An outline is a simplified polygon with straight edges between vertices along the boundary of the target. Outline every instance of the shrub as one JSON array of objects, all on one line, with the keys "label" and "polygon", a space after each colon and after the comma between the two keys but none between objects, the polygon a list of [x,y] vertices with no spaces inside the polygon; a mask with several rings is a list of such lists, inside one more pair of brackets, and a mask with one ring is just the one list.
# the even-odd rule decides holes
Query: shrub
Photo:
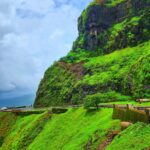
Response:
[{"label": "shrub", "polygon": [[84,100],[84,108],[86,109],[90,109],[92,107],[96,107],[96,109],[98,109],[98,105],[100,102],[100,100],[99,95],[95,95],[97,94],[93,95],[88,95]]},{"label": "shrub", "polygon": [[98,104],[103,102],[107,102],[122,101],[126,101],[131,100],[131,97],[130,96],[126,96],[121,94],[114,91],[109,91],[111,92],[103,93],[98,93],[91,95],[87,95],[84,99],[84,108],[89,109],[91,107],[96,107],[98,110]]},{"label": "shrub", "polygon": [[52,112],[56,114],[64,113],[67,112],[68,109],[62,108],[52,108]]},{"label": "shrub", "polygon": [[102,96],[100,97],[102,102],[108,102],[121,101],[127,101],[131,100],[131,97],[129,96],[123,95],[120,93],[114,92],[116,91],[110,91],[112,92],[108,92],[100,95]]}]

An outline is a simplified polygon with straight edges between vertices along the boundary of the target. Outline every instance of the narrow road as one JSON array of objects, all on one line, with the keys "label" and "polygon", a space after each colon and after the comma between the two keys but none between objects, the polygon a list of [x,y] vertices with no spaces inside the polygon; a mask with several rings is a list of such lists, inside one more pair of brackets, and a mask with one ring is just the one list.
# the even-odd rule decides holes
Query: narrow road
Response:
[{"label": "narrow road", "polygon": [[[52,110],[52,108],[64,109],[73,108],[78,108],[83,106],[81,105],[72,105],[68,106],[56,107],[40,108],[41,109],[32,108],[28,109],[30,108],[26,109],[25,108],[21,109],[14,109],[0,110],[0,112],[14,112],[18,111],[27,112],[32,112],[30,111],[34,112],[35,110],[35,112],[39,111],[43,112],[48,110],[48,111]],[[99,108],[114,108],[114,104],[99,104],[99,106],[98,104]],[[150,109],[150,106],[140,106],[130,105],[134,108],[140,110]],[[117,106],[121,108],[127,108],[127,106],[128,104],[121,105],[115,104]]]}]

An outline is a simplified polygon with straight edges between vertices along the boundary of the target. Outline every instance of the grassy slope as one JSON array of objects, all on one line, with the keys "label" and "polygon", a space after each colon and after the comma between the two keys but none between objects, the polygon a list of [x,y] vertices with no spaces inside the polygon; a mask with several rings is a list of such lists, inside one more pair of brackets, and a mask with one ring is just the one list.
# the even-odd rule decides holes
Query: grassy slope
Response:
[{"label": "grassy slope", "polygon": [[[150,89],[145,87],[149,87],[150,78],[150,74],[149,70],[150,66],[150,41],[144,43],[134,47],[129,47],[124,49],[118,50],[106,55],[90,58],[88,60],[84,65],[84,75],[81,80],[77,80],[75,76],[74,76],[69,72],[64,69],[64,70],[58,66],[53,66],[46,71],[45,77],[42,81],[38,91],[38,100],[35,101],[35,105],[39,107],[42,106],[48,106],[53,104],[58,105],[56,104],[61,104],[69,102],[65,100],[71,99],[75,103],[82,100],[85,95],[81,95],[86,92],[86,95],[90,95],[90,92],[94,94],[98,92],[102,92],[116,91],[123,95],[127,95],[132,96],[133,99],[139,98],[149,98]],[[82,91],[85,86],[88,91]],[[67,97],[72,94],[72,98]],[[73,92],[74,88],[77,92]],[[59,76],[60,73],[63,76]]]},{"label": "grassy slope", "polygon": [[119,50],[107,55],[90,58],[88,62],[86,62],[84,66],[86,74],[76,85],[76,89],[79,90],[73,96],[77,99],[81,99],[82,94],[80,94],[85,92],[79,92],[84,89],[88,89],[86,92],[87,95],[89,95],[97,93],[113,91],[117,91],[123,95],[128,95],[132,96],[132,100],[140,97],[146,98],[150,97],[149,92],[150,94],[150,89],[146,87],[150,84],[150,74],[149,70],[150,66],[150,42],[147,42],[142,44],[135,47],[130,47],[120,50]]},{"label": "grassy slope", "polygon": [[[87,149],[94,150],[102,143],[106,140],[108,135],[113,131],[119,129],[119,121],[111,119],[112,113],[112,109],[103,109],[98,111],[94,111],[88,112],[81,108],[75,109],[69,109],[69,111],[63,114],[54,115],[51,117],[47,115],[47,113],[25,116],[18,116],[17,120],[11,128],[8,133],[0,150],[37,150],[35,149],[46,150],[50,149],[53,150],[80,150]],[[120,150],[123,146],[123,149],[128,150],[142,150],[150,147],[150,126],[142,123],[137,123],[119,134],[107,148],[109,150]],[[8,112],[8,117],[6,122],[10,121],[9,120],[10,115]]]},{"label": "grassy slope", "polygon": [[115,102],[103,103],[101,104],[115,104],[122,105],[131,104],[135,106],[150,106],[150,102],[139,103],[135,101],[117,101],[119,102]]},{"label": "grassy slope", "polygon": [[[87,74],[89,75],[84,76],[83,81],[84,82],[91,85],[102,84],[103,84],[110,81],[111,79],[112,81],[115,79],[125,77],[129,72],[133,65],[137,64],[140,59],[144,56],[146,56],[147,60],[149,60],[150,50],[150,42],[146,42],[148,43],[145,43],[136,47],[130,48],[130,47],[120,50],[114,52],[110,54],[103,56],[95,57],[90,59],[85,65],[86,70],[90,70],[90,72],[92,75]],[[144,65],[148,65],[144,68],[148,68],[149,67],[149,63],[148,63]]]},{"label": "grassy slope", "polygon": [[119,121],[113,120],[111,119],[112,111],[111,109],[105,109],[95,112],[86,112],[82,107],[77,109],[70,109],[67,113],[63,114],[57,115],[52,116],[45,125],[40,121],[46,114],[39,114],[21,117],[18,118],[12,129],[9,134],[6,138],[4,143],[0,149],[1,150],[22,150],[27,149],[32,150],[36,149],[45,150],[49,149],[54,150],[61,150],[59,149],[68,150],[78,150],[83,149],[83,147],[87,145],[92,147],[93,150],[97,145],[101,141],[105,140],[107,133],[112,130],[119,128]]},{"label": "grassy slope", "polygon": [[[118,123],[117,122],[112,120],[111,118],[112,110],[107,109],[96,112],[92,112],[88,113],[84,110],[81,108],[77,109],[70,109],[67,113],[60,115],[55,115],[52,119],[52,120],[48,122],[44,129],[40,134],[29,147],[28,149],[32,150],[37,149],[43,150],[47,149],[47,147],[52,150],[60,150],[58,149],[67,150],[78,150],[83,149],[83,147],[87,144],[88,140],[92,139],[92,143],[93,148],[99,141],[99,140],[103,140],[105,138],[105,134],[107,133],[109,129],[114,128]],[[98,134],[98,139],[96,139],[96,135],[94,137],[94,134]]]},{"label": "grassy slope", "polygon": [[[23,150],[26,149],[29,144],[30,144],[43,128],[44,127],[44,123],[46,122],[48,117],[46,112],[42,114],[40,114],[25,116],[19,116],[14,124],[11,124],[12,128],[9,130],[8,134],[4,140],[4,142],[0,150],[21,150],[19,149]],[[8,114],[7,120],[3,121],[3,123],[6,122],[10,122],[8,121],[12,118],[8,116],[10,115]]]},{"label": "grassy slope", "polygon": [[[12,113],[0,113],[0,119],[4,121],[0,121],[0,136],[5,138],[4,143],[0,149],[1,150],[23,150],[27,149],[31,150],[38,149],[43,150],[48,149],[57,150],[61,149],[66,150],[78,150],[83,149],[88,147],[92,150],[94,150],[100,143],[106,139],[107,134],[111,131],[119,128],[119,122],[111,119],[112,111],[111,109],[103,109],[97,112],[86,112],[84,109],[81,108],[77,109],[70,109],[67,113],[59,115],[55,115],[51,117],[47,113],[25,116],[17,116]],[[120,150],[121,147],[125,147],[125,150],[141,150],[150,147],[150,125],[139,123],[134,125],[128,129],[124,131],[118,136],[115,139],[108,147],[108,150]]]},{"label": "grassy slope", "polygon": [[136,124],[135,124],[119,134],[107,148],[106,150],[118,150],[122,149],[127,150],[148,150],[150,147],[150,125],[147,125],[142,123],[138,123]]},{"label": "grassy slope", "polygon": [[13,123],[14,125],[17,119],[17,115],[16,117],[13,113],[0,113],[0,146],[1,146],[5,138],[9,133],[9,132],[11,129],[13,125]]},{"label": "grassy slope", "polygon": [[45,74],[43,79],[41,81],[39,88],[37,92],[36,99],[38,100],[36,100],[34,105],[37,107],[46,107],[52,105],[63,105],[68,99],[69,95],[72,91],[73,85],[76,80],[76,78],[74,74],[69,71],[68,72],[67,64],[66,66],[60,63],[56,63],[48,69]]}]

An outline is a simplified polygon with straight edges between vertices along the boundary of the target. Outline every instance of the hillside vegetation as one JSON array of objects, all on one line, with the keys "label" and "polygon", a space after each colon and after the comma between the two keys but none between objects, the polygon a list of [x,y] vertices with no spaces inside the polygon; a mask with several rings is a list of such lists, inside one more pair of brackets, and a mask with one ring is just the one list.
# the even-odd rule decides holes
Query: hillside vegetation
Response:
[{"label": "hillside vegetation", "polygon": [[17,119],[17,115],[16,117],[13,113],[0,113],[0,148],[2,144],[3,144],[4,140],[9,133],[12,127],[15,123]]},{"label": "hillside vegetation", "polygon": [[90,5],[86,8],[78,19],[78,26],[79,34],[77,39],[73,44],[72,50],[64,57],[49,67],[40,83],[36,96],[34,107],[45,107],[57,105],[76,104],[83,104],[87,99],[95,97],[101,99],[101,102],[118,101],[134,100],[138,98],[150,98],[150,46],[150,1],[148,0],[97,0],[90,3]]},{"label": "hillside vegetation", "polygon": [[[72,109],[67,112],[67,113],[60,115],[54,115],[54,116],[46,125],[44,129],[36,139],[29,147],[29,149],[34,150],[39,149],[43,150],[48,148],[54,150],[60,150],[58,149],[66,150],[70,150],[91,149],[96,149],[97,145],[106,138],[106,135],[113,130],[119,128],[119,122],[111,119],[112,110],[108,110],[108,109],[96,112],[91,112],[89,113],[84,110],[81,108],[78,109]],[[49,133],[51,134],[46,134]]]},{"label": "hillside vegetation", "polygon": [[[0,150],[25,150],[33,141],[36,137],[41,131],[43,129],[44,125],[47,121],[48,118],[49,120],[49,117],[47,113],[35,115],[19,116],[15,114],[11,113],[5,113],[6,119],[1,122],[6,125],[7,123],[10,128],[5,132],[5,136],[3,136],[3,140],[1,144]],[[11,117],[15,115],[17,119],[15,120]],[[4,126],[0,124],[0,128],[4,128],[3,129],[8,126],[2,127]],[[0,115],[3,115],[3,111],[2,113],[1,112]]]},{"label": "hillside vegetation", "polygon": [[[119,130],[119,121],[111,119],[112,111],[111,109],[107,109],[98,111],[88,112],[82,108],[76,109],[69,109],[69,111],[63,114],[59,114],[49,115],[46,112],[42,114],[29,115],[25,116],[17,116],[17,119],[15,123],[11,124],[11,129],[9,129],[9,133],[5,137],[2,146],[0,150],[37,150],[35,149],[44,150],[61,150],[59,149],[66,150],[73,150],[92,149],[96,149],[98,145],[106,139],[108,134],[115,130]],[[7,123],[11,117],[9,112],[7,118],[3,123]],[[0,123],[0,128],[4,127]]]},{"label": "hillside vegetation", "polygon": [[[26,116],[18,115],[16,117],[16,119],[13,118],[13,122],[11,119],[14,114],[12,113],[0,113],[0,116],[5,115],[5,119],[1,125],[0,123],[0,135],[3,135],[3,140],[1,143],[0,150],[61,150],[96,150],[99,148],[106,148],[106,150],[118,150],[122,149],[129,150],[148,150],[150,147],[150,126],[143,123],[137,123],[131,126],[125,130],[121,132],[120,131],[120,120],[112,120],[112,109],[102,109],[98,111],[87,111],[82,108],[75,108],[73,109],[69,109],[67,113],[61,114],[49,114],[46,112],[42,114],[24,115]],[[2,129],[5,129],[4,124],[11,125],[11,128],[8,128],[2,132]],[[118,135],[113,139],[113,134],[120,132]]]},{"label": "hillside vegetation", "polygon": [[124,131],[120,133],[106,149],[107,150],[119,150],[121,146],[125,150],[148,150],[150,147],[150,126],[143,123],[138,123],[130,127]]},{"label": "hillside vegetation", "polygon": [[[78,29],[79,33],[77,38],[68,54],[52,65],[47,69],[43,78],[40,83],[36,94],[36,98],[34,104],[34,108],[41,108],[45,107],[60,106],[64,105],[69,106],[67,112],[60,114],[54,114],[49,110],[41,114],[37,114],[0,112],[0,150],[104,150],[146,150],[150,149],[150,126],[143,123],[137,123],[124,130],[120,130],[120,120],[112,120],[112,109],[97,109],[98,103],[114,103],[125,104],[128,102],[131,104],[137,104],[134,100],[141,98],[150,98],[150,11],[150,0],[94,0],[89,5],[82,13],[78,20]],[[77,105],[79,104],[84,107],[75,108],[71,108],[70,105]],[[140,106],[146,106],[148,102]],[[94,105],[96,109],[92,109]],[[60,109],[55,107],[55,110]]]}]

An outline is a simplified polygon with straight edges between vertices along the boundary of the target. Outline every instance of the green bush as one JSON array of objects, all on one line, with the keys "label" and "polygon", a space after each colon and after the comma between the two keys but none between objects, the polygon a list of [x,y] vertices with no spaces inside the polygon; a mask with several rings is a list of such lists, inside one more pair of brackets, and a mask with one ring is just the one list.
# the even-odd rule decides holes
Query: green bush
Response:
[{"label": "green bush", "polygon": [[64,113],[68,111],[68,109],[62,108],[52,108],[52,113],[59,114]]},{"label": "green bush", "polygon": [[114,91],[112,91],[107,93],[101,94],[101,97],[100,97],[102,101],[102,102],[106,102],[111,101],[109,102],[118,101],[126,101],[131,100],[131,97],[129,96],[123,95]]},{"label": "green bush", "polygon": [[96,107],[97,110],[98,108],[98,104],[100,103],[100,99],[98,95],[94,94],[96,95],[88,95],[84,100],[84,108],[86,109],[90,109],[92,107]]},{"label": "green bush", "polygon": [[91,95],[87,95],[84,99],[84,107],[87,109],[91,107],[95,107],[98,108],[98,104],[101,103],[107,102],[122,101],[126,101],[131,100],[131,97],[123,95],[114,91],[109,91],[111,92],[103,93],[98,93]]}]

